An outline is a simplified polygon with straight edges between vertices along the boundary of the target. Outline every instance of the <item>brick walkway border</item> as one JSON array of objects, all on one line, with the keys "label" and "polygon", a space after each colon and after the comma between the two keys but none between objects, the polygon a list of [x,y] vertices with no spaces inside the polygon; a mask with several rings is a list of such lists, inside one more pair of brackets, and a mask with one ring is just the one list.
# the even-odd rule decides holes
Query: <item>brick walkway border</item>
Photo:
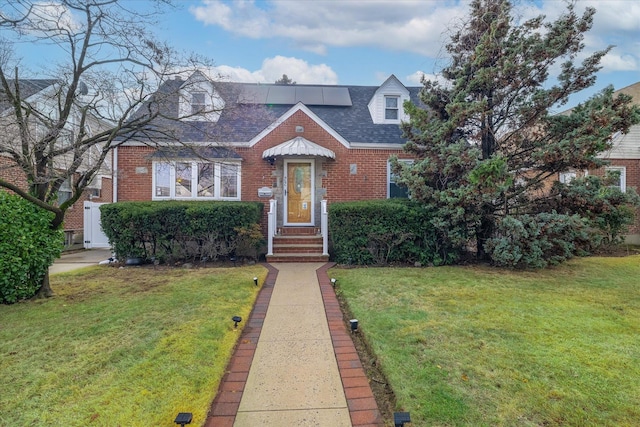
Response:
[{"label": "brick walkway border", "polygon": [[[346,398],[352,424],[355,427],[383,427],[383,423],[372,391],[352,340],[343,319],[343,315],[333,288],[327,275],[327,271],[334,263],[327,263],[316,271],[324,304],[331,337]],[[259,293],[254,306],[221,382],[216,396],[210,408],[205,427],[232,427],[234,423],[266,314],[278,273],[278,269],[265,262],[268,273],[266,280]]]}]

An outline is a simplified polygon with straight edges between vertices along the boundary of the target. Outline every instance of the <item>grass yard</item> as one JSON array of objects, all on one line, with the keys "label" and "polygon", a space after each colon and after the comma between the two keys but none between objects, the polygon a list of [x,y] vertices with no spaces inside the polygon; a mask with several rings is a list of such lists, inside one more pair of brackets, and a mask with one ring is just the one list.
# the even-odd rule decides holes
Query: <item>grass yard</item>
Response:
[{"label": "grass yard", "polygon": [[234,330],[231,317],[237,314],[247,319],[258,291],[252,280],[257,275],[264,282],[268,271],[259,265],[254,267],[185,270],[173,269],[92,267],[51,277],[55,298],[0,307],[0,426],[174,426],[173,420],[178,412],[193,412],[195,426],[203,423],[241,328]]},{"label": "grass yard", "polygon": [[360,325],[396,395],[398,410],[410,411],[413,426],[640,426],[640,255],[621,258],[582,258],[548,270],[522,272],[475,267],[333,269],[329,275],[338,279],[338,290]]}]

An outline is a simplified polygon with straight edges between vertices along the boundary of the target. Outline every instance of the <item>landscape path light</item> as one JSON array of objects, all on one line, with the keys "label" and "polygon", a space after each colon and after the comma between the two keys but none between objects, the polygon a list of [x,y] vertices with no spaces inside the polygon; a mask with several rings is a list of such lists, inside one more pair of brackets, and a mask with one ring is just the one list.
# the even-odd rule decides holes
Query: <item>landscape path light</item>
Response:
[{"label": "landscape path light", "polygon": [[183,427],[187,424],[190,424],[192,421],[192,417],[193,419],[192,413],[184,412],[180,412],[176,417],[174,421],[175,424],[179,424]]},{"label": "landscape path light", "polygon": [[404,427],[405,422],[406,423],[411,423],[410,414],[409,412],[395,412],[394,415],[394,426],[397,427]]},{"label": "landscape path light", "polygon": [[258,279],[259,278],[255,277],[253,279],[255,286],[258,286]]},{"label": "landscape path light", "polygon": [[242,320],[243,319],[239,316],[234,316],[233,315],[232,320],[234,323],[234,328],[237,328],[239,322],[240,323]]}]

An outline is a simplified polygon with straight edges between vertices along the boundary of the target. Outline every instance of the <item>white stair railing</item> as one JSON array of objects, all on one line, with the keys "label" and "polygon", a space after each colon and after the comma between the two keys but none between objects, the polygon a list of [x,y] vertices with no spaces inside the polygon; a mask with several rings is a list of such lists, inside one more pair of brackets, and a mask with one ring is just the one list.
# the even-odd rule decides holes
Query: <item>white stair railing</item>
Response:
[{"label": "white stair railing", "polygon": [[327,200],[321,200],[321,232],[323,240],[323,251],[322,256],[328,256],[328,219]]},{"label": "white stair railing", "polygon": [[277,232],[277,201],[274,199],[269,200],[268,225],[268,251],[267,255],[273,255],[273,238]]}]

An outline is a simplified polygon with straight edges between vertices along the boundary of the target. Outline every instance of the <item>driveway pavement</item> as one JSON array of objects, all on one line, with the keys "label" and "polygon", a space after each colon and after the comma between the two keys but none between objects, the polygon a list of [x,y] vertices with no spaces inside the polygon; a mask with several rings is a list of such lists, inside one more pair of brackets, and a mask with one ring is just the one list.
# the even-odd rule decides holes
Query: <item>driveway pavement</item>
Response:
[{"label": "driveway pavement", "polygon": [[97,265],[101,261],[107,260],[112,254],[110,249],[90,249],[88,250],[75,251],[70,253],[63,253],[59,259],[55,261],[53,265],[49,269],[49,273],[53,274],[65,272],[89,266]]}]

